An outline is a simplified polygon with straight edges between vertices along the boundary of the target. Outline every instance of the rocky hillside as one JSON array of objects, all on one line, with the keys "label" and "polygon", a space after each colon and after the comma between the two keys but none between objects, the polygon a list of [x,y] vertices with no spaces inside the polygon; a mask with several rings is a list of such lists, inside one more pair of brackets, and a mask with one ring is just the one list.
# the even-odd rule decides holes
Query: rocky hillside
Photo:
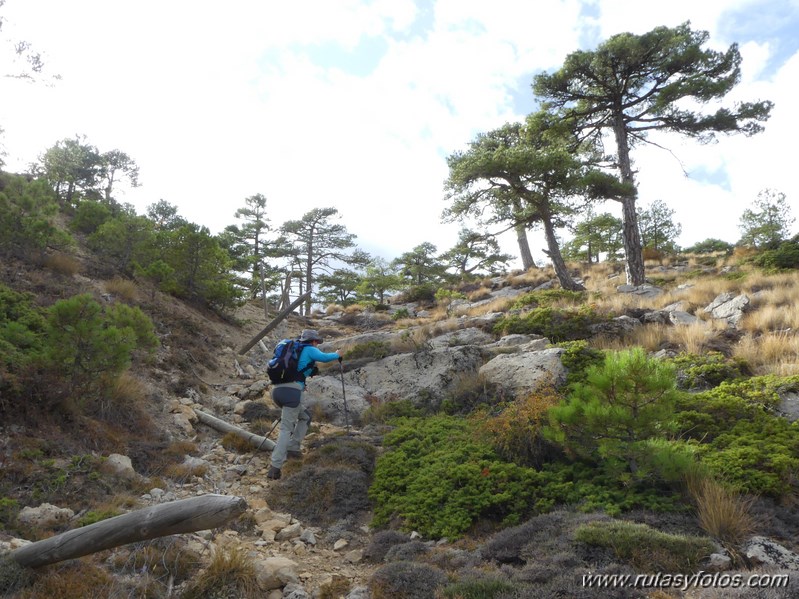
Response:
[{"label": "rocky hillside", "polygon": [[[544,383],[562,387],[570,373],[563,360],[571,336],[569,327],[553,329],[563,344],[541,334],[512,332],[532,311],[521,299],[555,286],[547,273],[493,279],[442,305],[397,302],[381,312],[334,308],[307,318],[292,315],[244,355],[238,351],[269,322],[260,304],[248,303],[229,319],[206,313],[164,296],[81,274],[25,270],[19,265],[4,265],[4,280],[49,300],[87,292],[106,303],[124,301],[141,307],[154,321],[160,344],[154,357],[137,361],[130,374],[130,413],[115,411],[102,420],[56,419],[28,412],[0,427],[3,473],[0,548],[7,550],[112,516],[182,499],[213,494],[243,497],[247,512],[222,527],[127,545],[30,572],[6,561],[0,571],[0,587],[8,597],[256,597],[285,598],[450,597],[792,597],[799,595],[799,522],[787,496],[780,503],[766,497],[751,500],[756,525],[735,548],[710,537],[690,510],[662,514],[632,509],[617,519],[599,511],[579,511],[565,504],[511,525],[488,520],[469,527],[465,535],[423,535],[399,519],[380,529],[372,529],[374,503],[367,494],[391,424],[376,415],[387,406],[409,404],[427,413],[465,414],[486,401],[476,386],[508,401],[528,396]],[[271,404],[264,366],[276,341],[304,328],[317,328],[327,339],[324,348],[345,354],[344,368],[328,365],[309,383],[309,394],[318,399],[302,458],[288,462],[280,482],[265,479],[270,452],[204,424],[198,416],[206,413],[254,434],[275,437],[276,410]],[[639,288],[613,287],[613,293],[636,298],[634,309],[582,325],[593,338],[625,339],[646,327],[687,327],[701,320],[722,322],[723,328],[708,326],[707,341],[716,347],[732,344],[751,299],[745,293],[722,290],[700,307],[667,295],[661,287],[650,285]],[[621,576],[709,572],[715,579],[682,585],[651,579],[603,588],[585,578],[594,574]],[[723,583],[754,575],[777,576],[788,584],[756,590]],[[775,410],[783,419],[797,419],[797,391],[785,389]],[[610,530],[611,525],[625,527],[611,543],[589,539],[587,533]],[[659,355],[673,358],[679,350],[666,344]],[[618,538],[634,539],[628,554]]]}]

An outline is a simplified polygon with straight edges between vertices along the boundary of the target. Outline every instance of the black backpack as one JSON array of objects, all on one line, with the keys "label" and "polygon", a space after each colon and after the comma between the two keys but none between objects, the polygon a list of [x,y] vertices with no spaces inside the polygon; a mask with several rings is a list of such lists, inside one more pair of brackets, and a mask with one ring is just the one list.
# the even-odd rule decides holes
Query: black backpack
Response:
[{"label": "black backpack", "polygon": [[300,354],[303,348],[309,344],[302,343],[297,339],[283,339],[276,345],[273,356],[268,363],[266,371],[269,378],[272,384],[280,384],[292,382],[303,381],[306,377],[297,371],[297,367]]}]

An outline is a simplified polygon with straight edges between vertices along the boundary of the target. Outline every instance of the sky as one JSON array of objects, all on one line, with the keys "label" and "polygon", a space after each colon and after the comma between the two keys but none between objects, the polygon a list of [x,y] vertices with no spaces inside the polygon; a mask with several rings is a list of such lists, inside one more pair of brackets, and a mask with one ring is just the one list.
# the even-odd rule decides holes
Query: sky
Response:
[{"label": "sky", "polygon": [[[0,34],[0,75],[14,71],[10,42],[23,38],[44,55],[46,77],[35,83],[0,76],[0,124],[7,171],[22,172],[56,141],[80,136],[103,152],[118,148],[140,166],[140,187],[117,189],[116,199],[133,205],[138,213],[162,199],[178,207],[178,214],[217,233],[240,221],[233,216],[249,196],[263,193],[273,228],[317,208],[335,207],[360,249],[390,260],[426,241],[442,252],[456,244],[459,223],[441,223],[448,156],[467,147],[477,134],[520,120],[538,107],[530,86],[536,73],[556,71],[571,51],[592,49],[612,35],[624,32],[640,34],[660,25],[675,26],[686,21],[710,34],[708,47],[723,51],[736,42],[743,58],[741,80],[725,102],[770,100],[776,103],[764,132],[754,137],[721,137],[716,144],[703,145],[671,135],[651,138],[664,148],[640,147],[633,152],[642,209],[660,199],[675,211],[674,220],[683,227],[678,242],[683,248],[711,237],[735,243],[740,237],[740,216],[765,188],[783,193],[799,218],[799,178],[794,174],[796,125],[793,109],[799,85],[799,0],[675,0],[645,3],[635,0],[271,0],[7,0],[0,13],[6,21]],[[544,235],[534,229],[529,235],[534,257],[543,263]],[[518,255],[513,233],[500,236],[503,251]],[[620,205],[611,203],[598,209],[620,216]]]}]

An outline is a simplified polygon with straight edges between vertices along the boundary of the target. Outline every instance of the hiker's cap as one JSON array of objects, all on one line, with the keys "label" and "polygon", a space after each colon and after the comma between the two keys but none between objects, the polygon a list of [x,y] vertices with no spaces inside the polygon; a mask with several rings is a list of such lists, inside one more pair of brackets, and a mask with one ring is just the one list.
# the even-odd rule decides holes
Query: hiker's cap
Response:
[{"label": "hiker's cap", "polygon": [[303,342],[317,341],[322,342],[322,338],[316,330],[310,329],[306,329],[301,332],[300,341]]}]

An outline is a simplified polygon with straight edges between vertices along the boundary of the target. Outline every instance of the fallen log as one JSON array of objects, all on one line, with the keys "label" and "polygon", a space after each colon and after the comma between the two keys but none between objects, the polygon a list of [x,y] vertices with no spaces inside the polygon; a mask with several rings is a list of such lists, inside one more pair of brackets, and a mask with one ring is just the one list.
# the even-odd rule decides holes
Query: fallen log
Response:
[{"label": "fallen log", "polygon": [[281,312],[259,333],[238,351],[238,355],[243,355],[250,349],[270,331],[274,328],[293,311],[293,310],[310,297],[311,292],[307,292],[300,296],[285,309]]},{"label": "fallen log", "polygon": [[220,419],[198,410],[194,410],[199,420],[199,421],[216,430],[225,433],[231,433],[248,442],[253,445],[256,449],[262,449],[271,451],[275,446],[275,443],[266,437],[255,434]]},{"label": "fallen log", "polygon": [[210,494],[157,505],[114,517],[18,548],[6,556],[24,567],[34,568],[94,553],[126,544],[165,536],[215,528],[244,513],[248,503],[241,497]]}]

